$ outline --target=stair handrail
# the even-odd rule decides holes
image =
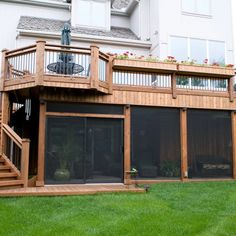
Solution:
[[[28,183],[28,178],[29,160],[30,140],[28,139],[22,139],[11,127],[6,124],[2,123],[2,136],[1,144],[2,156],[8,163],[10,162],[13,169],[18,173],[20,172],[20,176],[17,177],[23,181],[24,188],[25,187],[27,187]],[[21,161],[21,163],[20,170],[18,170],[16,166],[11,162],[9,158],[5,152],[6,143],[6,139],[4,139],[4,135],[3,134],[4,134],[12,141],[18,146],[21,151],[20,157]]]

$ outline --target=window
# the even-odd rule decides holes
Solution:
[[[171,36],[170,41],[170,50],[169,54],[174,57],[179,61],[194,60],[196,63],[203,64],[205,59],[208,59],[210,64],[214,63],[225,64],[225,42],[209,40],[201,39],[188,38],[184,37]]]
[[[109,30],[110,28],[110,5],[108,0],[78,0],[72,2],[72,25],[75,26],[79,25],[80,26],[84,27],[97,28]]]
[[[211,0],[182,0],[182,11],[187,13],[191,13],[201,15],[210,15],[211,13]]]
[[[179,37],[171,37],[171,55],[176,57],[175,58],[179,61],[184,61],[188,60],[188,47],[187,38]]]
[[[223,42],[215,41],[209,41],[209,55],[210,55],[209,59],[211,64],[214,63],[225,64],[225,44]]]

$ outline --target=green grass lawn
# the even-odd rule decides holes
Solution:
[[[137,236],[148,235],[175,235],[186,236],[199,235],[203,236],[210,235],[228,235],[232,236],[236,235],[236,182],[210,182],[208,183],[165,183],[152,185],[149,193],[127,194],[102,194],[90,196],[56,197],[31,197],[9,198],[0,198],[0,235],[31,235],[35,236],[40,235],[79,235],[86,236],[99,235],[104,236],[109,235],[114,236],[133,235]]]

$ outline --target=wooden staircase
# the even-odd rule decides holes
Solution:
[[[0,191],[3,189],[15,188],[19,188],[23,187],[23,180],[20,180],[19,177],[18,173],[14,170],[2,156],[0,156]]]

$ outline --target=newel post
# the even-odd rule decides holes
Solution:
[[[43,83],[44,67],[44,63],[45,47],[46,41],[42,40],[38,40],[36,43],[36,82],[35,80],[36,85],[42,85]]]
[[[230,102],[234,102],[234,84],[235,76],[231,77],[228,81],[229,87],[229,94]]]
[[[4,89],[4,81],[6,80],[7,74],[7,63],[6,54],[8,51],[7,49],[3,49],[2,52],[2,58],[1,73],[1,80],[0,91],[3,91]]]
[[[180,111],[180,132],[181,138],[180,136],[181,144],[181,179],[183,180],[187,178],[188,178],[188,172],[187,147],[187,110],[186,108],[182,108]]]
[[[113,58],[114,60],[113,56],[109,56],[109,59],[106,66],[106,73],[108,81],[107,80],[108,84],[108,93],[111,94],[113,93]]]
[[[177,82],[176,83],[177,80],[176,75],[174,72],[171,76],[171,82],[172,94],[172,98],[175,99],[177,98],[176,86]]]
[[[94,89],[98,88],[99,82],[99,47],[95,45],[91,45],[90,47],[91,51],[91,67],[90,80],[90,84],[91,88],[96,88]]]
[[[29,186],[28,185],[28,180],[29,164],[29,158],[30,144],[30,140],[28,139],[23,139],[22,142],[22,148],[21,165],[21,173],[24,186],[25,187]]]

